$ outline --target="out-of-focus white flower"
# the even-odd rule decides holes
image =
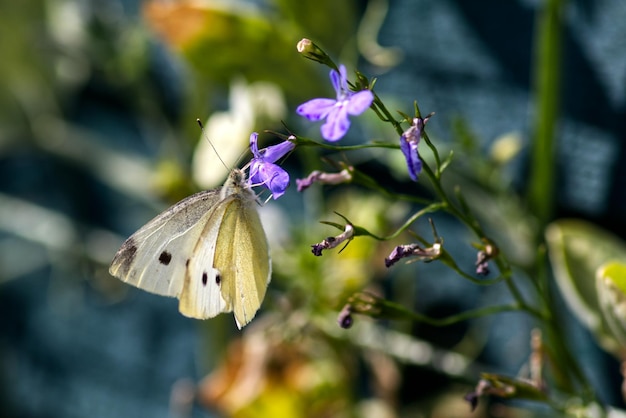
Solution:
[[[250,135],[258,122],[269,123],[278,122],[286,113],[286,106],[284,97],[280,89],[274,84],[267,82],[258,82],[247,84],[242,78],[232,81],[229,99],[230,110],[223,112],[216,112],[210,116],[204,125],[206,135],[213,144],[215,151],[204,135],[200,136],[194,155],[192,164],[193,176],[198,185],[204,188],[211,188],[221,185],[230,170],[236,166],[248,148]],[[225,168],[216,154],[216,149],[226,166]]]

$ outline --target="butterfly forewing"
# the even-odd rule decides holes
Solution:
[[[214,266],[214,259],[220,226],[230,200],[218,203],[207,221],[185,263],[186,267],[184,286],[180,299],[179,310],[185,316],[202,319],[213,317],[222,312],[228,312],[232,310],[232,306],[223,299],[221,291],[222,281],[221,274]]]
[[[109,272],[123,281],[150,292],[162,295],[178,297],[182,292],[186,268],[184,262],[193,249],[202,231],[197,225],[203,225],[207,217],[211,216],[212,209],[219,200],[219,191],[211,190],[195,194],[179,202],[149,222],[124,242],[112,261]]]

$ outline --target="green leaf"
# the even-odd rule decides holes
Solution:
[[[611,281],[614,286],[626,297],[626,264],[623,262],[619,262],[615,261],[605,264],[598,272],[598,277],[602,277],[606,279]]]
[[[590,223],[581,220],[565,219],[553,222],[546,228],[546,239],[548,246],[549,254],[556,280],[560,290],[569,306],[578,318],[594,335],[601,347],[619,357],[622,345],[615,335],[602,310],[596,286],[596,275],[599,269],[612,260],[626,261],[626,243],[610,233]]]
[[[235,77],[243,77],[250,82],[262,80],[277,84],[291,97],[298,101],[308,99],[324,91],[332,94],[332,86],[328,83],[327,72],[319,71],[316,65],[300,56],[296,48],[297,43],[304,35],[314,39],[314,34],[300,28],[291,20],[288,9],[274,13],[266,9],[249,7],[242,2],[235,2],[222,6],[210,2],[189,4],[162,2],[148,2],[144,8],[144,16],[150,26],[167,45],[179,51],[195,73],[199,81],[227,84]],[[324,80],[323,90],[319,91],[321,85],[311,80]],[[350,12],[342,9],[342,14]],[[315,6],[308,2],[310,7]]]
[[[596,277],[596,287],[598,294],[599,301],[603,316],[614,336],[620,345],[621,351],[618,355],[623,361],[626,347],[626,264],[622,262],[609,262],[598,269]]]

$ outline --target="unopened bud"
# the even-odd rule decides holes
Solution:
[[[354,318],[353,320],[351,305],[347,304],[342,310],[339,315],[338,318],[338,322],[340,327],[346,329],[351,328],[354,322]]]
[[[327,66],[337,71],[337,66],[325,52],[313,42],[309,39],[305,38],[298,42],[297,47],[298,52],[304,57],[311,60],[318,62]]]
[[[354,232],[354,227],[348,223],[345,227],[344,232],[335,237],[328,237],[321,242],[317,244],[312,245],[312,251],[315,256],[321,256],[323,250],[327,249],[331,249],[336,247],[343,242],[348,241],[353,238]]]
[[[388,268],[403,258],[416,256],[420,260],[427,262],[429,262],[437,258],[441,255],[442,244],[439,242],[435,242],[431,247],[423,248],[418,244],[415,243],[397,246],[385,260],[385,266]]]
[[[476,268],[476,274],[483,276],[488,275],[490,271],[488,262],[497,256],[499,253],[498,247],[490,240],[486,238],[483,238],[484,247],[478,251],[477,256],[477,260],[475,264]]]
[[[302,192],[313,184],[317,182],[323,184],[328,184],[335,185],[352,181],[352,175],[349,169],[345,169],[340,172],[336,173],[327,173],[316,170],[310,173],[306,178],[302,179],[296,179],[297,188],[298,192]]]

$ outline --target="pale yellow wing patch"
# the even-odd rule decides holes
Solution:
[[[254,195],[247,194],[238,195],[229,202],[220,226],[213,266],[220,272],[221,280],[221,295],[227,306],[231,306],[239,329],[250,322],[258,310],[265,296],[267,285],[271,278],[271,264],[266,237],[257,211],[255,207]]]

